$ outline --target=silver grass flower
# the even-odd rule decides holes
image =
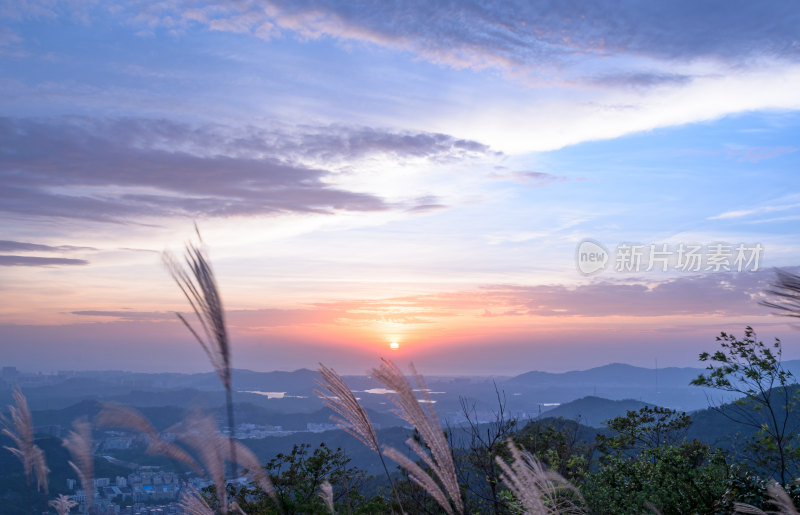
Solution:
[[[415,453],[434,473],[452,502],[457,513],[463,513],[463,505],[455,467],[450,448],[428,394],[428,390],[424,380],[411,364],[411,370],[425,403],[425,408],[418,400],[411,384],[393,362],[383,359],[381,366],[372,370],[371,375],[395,393],[390,395],[390,399],[398,409],[393,412],[415,427],[430,450],[430,455],[412,439],[405,441]],[[429,481],[420,476],[420,472],[426,475],[419,466],[415,469],[409,468],[410,460],[397,461],[402,454],[395,450],[387,447],[385,451],[387,456],[397,462],[411,474],[412,479],[429,492],[449,514],[449,503],[437,492],[431,486],[435,481]]]
[[[221,510],[223,514],[227,513],[227,495],[224,468],[224,464],[226,453],[225,449],[226,445],[224,438],[218,432],[217,425],[211,417],[195,414],[189,416],[184,423],[184,428],[178,438],[196,450],[199,458],[209,478],[213,482]]]
[[[49,505],[55,509],[58,515],[69,515],[72,508],[78,505],[77,502],[62,494],[60,494],[56,499],[49,501]]]
[[[162,455],[185,464],[198,474],[203,475],[202,470],[195,460],[181,448],[160,438],[159,434],[147,419],[137,409],[114,403],[104,403],[101,412],[95,417],[95,422],[98,426],[109,427],[123,427],[132,429],[147,435],[149,440],[146,453],[152,455]]]
[[[319,495],[322,500],[332,515],[335,515],[334,501],[333,494],[333,489],[331,483],[326,479],[321,483]]]
[[[501,470],[500,477],[521,503],[526,514],[538,515],[579,514],[587,513],[583,505],[583,500],[577,489],[561,476],[555,472],[546,470],[538,460],[529,452],[520,450],[510,439],[507,444],[513,459],[510,465],[497,456],[496,461]]]
[[[278,505],[279,503],[274,487],[266,472],[257,458],[249,449],[238,441],[235,441],[236,450],[235,457],[237,464],[246,469],[249,477]]]
[[[43,452],[34,442],[33,425],[31,414],[25,397],[18,388],[13,391],[12,396],[16,406],[9,405],[10,420],[2,417],[3,429],[1,433],[12,439],[17,447],[5,446],[3,447],[19,459],[23,467],[28,484],[30,484],[34,473],[36,478],[38,491],[48,492],[48,483],[47,476],[49,472]]]
[[[188,417],[182,426],[179,437],[182,441],[196,450],[198,456],[210,479],[214,482],[215,488],[223,514],[228,508],[226,486],[224,472],[224,462],[236,460],[236,463],[246,469],[249,477],[278,505],[278,500],[272,483],[255,455],[245,446],[237,441],[232,441],[234,452],[231,452],[231,447],[225,437],[220,434],[213,418],[195,413]]]
[[[235,475],[235,447],[233,443],[235,430],[232,395],[231,354],[222,301],[214,274],[209,261],[198,229],[195,224],[195,230],[200,244],[187,243],[184,256],[185,268],[170,252],[163,252],[162,257],[169,272],[188,301],[201,328],[199,331],[180,313],[176,314],[205,351],[226,392],[226,404],[229,429],[230,452],[234,458],[231,462],[231,475]]]
[[[776,510],[767,512],[747,504],[741,503],[734,503],[734,514],[773,515],[799,515],[791,498],[783,488],[778,483],[773,481],[768,485],[767,490],[769,498],[768,502],[776,507]]]
[[[222,303],[215,277],[204,248],[188,242],[185,251],[185,267],[169,252],[164,252],[162,258],[169,272],[188,301],[201,327],[199,332],[181,313],[175,313],[202,347],[225,388],[231,389],[230,350]]]
[[[188,515],[214,515],[214,511],[209,506],[203,497],[192,485],[181,491],[179,505],[183,512]]]
[[[435,480],[423,469],[418,464],[396,449],[390,446],[384,446],[384,453],[391,459],[407,471],[411,480],[426,491],[444,510],[449,515],[453,515],[453,509],[444,492]]]
[[[331,416],[331,420],[360,441],[371,450],[378,453],[379,447],[377,436],[373,426],[366,412],[342,378],[332,369],[326,367],[320,363],[319,372],[325,382],[316,381],[318,385],[326,389],[330,393],[325,393],[314,389],[315,394],[323,399],[323,404],[333,410],[339,417]]]
[[[777,279],[765,293],[773,297],[774,300],[765,300],[760,302],[760,304],[776,310],[778,315],[800,318],[800,275],[796,275],[783,270],[777,269],[776,272]]]
[[[69,451],[73,459],[68,462],[77,474],[86,493],[87,504],[90,508],[93,504],[94,498],[94,478],[92,445],[90,424],[85,420],[78,419],[73,422],[73,429],[64,440],[63,444]]]
[[[393,492],[396,502],[400,505],[400,499],[393,480],[384,459],[383,453],[380,448],[376,432],[365,410],[358,401],[353,393],[342,378],[332,369],[327,367],[320,363],[318,370],[323,380],[316,383],[328,391],[327,393],[315,389],[314,393],[323,399],[323,404],[339,415],[338,417],[334,415],[330,418],[340,427],[360,441],[373,452],[377,453]]]

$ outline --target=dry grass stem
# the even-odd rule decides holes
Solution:
[[[332,515],[335,515],[334,501],[333,494],[333,489],[331,483],[326,479],[321,483],[319,495],[322,500]]]
[[[407,442],[412,449],[433,471],[443,486],[458,513],[463,513],[463,505],[455,467],[450,448],[428,394],[428,390],[422,377],[411,364],[412,373],[425,403],[425,408],[418,400],[411,384],[393,362],[383,359],[381,366],[372,370],[371,375],[389,389],[395,392],[389,399],[399,408],[393,412],[415,427],[430,450],[430,455],[410,438]],[[410,460],[406,459],[402,463],[396,459],[403,455],[395,450],[387,448],[385,454],[411,473],[413,478],[424,488],[444,507],[450,503],[442,503],[439,493],[427,489],[436,481],[427,481],[418,474],[423,470],[417,466],[415,473],[408,467]]]
[[[343,429],[352,435],[374,452],[379,452],[379,446],[376,433],[366,412],[342,378],[332,369],[326,367],[320,363],[319,372],[325,382],[317,381],[320,386],[326,389],[330,393],[314,390],[315,394],[323,399],[323,404],[337,413],[339,417],[334,416],[330,418]]]
[[[214,515],[214,511],[209,506],[201,494],[193,487],[189,486],[189,488],[182,490],[179,505],[185,515]]]
[[[227,508],[227,497],[224,467],[226,443],[224,437],[220,435],[216,424],[211,417],[195,414],[189,416],[183,425],[179,438],[188,445],[195,449],[200,460],[209,478],[214,484],[221,511],[226,514]]]
[[[230,349],[221,298],[213,271],[203,248],[192,243],[187,243],[185,251],[185,267],[169,252],[162,253],[163,260],[169,272],[188,301],[201,327],[200,332],[181,314],[175,313],[202,346],[226,390],[231,389]]]
[[[760,302],[760,304],[776,310],[778,315],[800,318],[800,276],[778,269],[776,271],[777,279],[765,293],[773,297],[774,300],[765,300]]]
[[[132,429],[147,435],[149,440],[146,452],[151,455],[162,455],[185,464],[198,474],[203,475],[202,469],[198,464],[189,454],[179,447],[160,438],[159,434],[147,419],[136,409],[114,403],[105,403],[102,410],[95,419],[95,423],[99,426],[110,427],[123,427]]]
[[[547,471],[535,457],[526,451],[522,451],[512,442],[508,440],[508,448],[511,453],[513,460],[510,465],[497,456],[496,461],[501,470],[500,478],[509,488],[521,503],[526,514],[546,515],[569,514],[583,514],[587,513],[583,506],[583,500],[578,490],[560,475],[552,471]]]
[[[38,491],[48,492],[48,483],[47,476],[49,472],[43,452],[34,442],[34,438],[32,417],[25,397],[18,388],[13,391],[12,395],[15,405],[9,405],[10,420],[3,418],[2,422],[4,427],[1,433],[11,438],[17,447],[3,446],[19,459],[29,485],[35,472]]]
[[[385,446],[384,451],[387,457],[399,464],[402,468],[406,470],[411,480],[425,490],[444,510],[449,515],[453,515],[453,509],[445,494],[441,488],[432,477],[415,462],[393,447]]]
[[[232,395],[232,377],[230,344],[226,327],[222,301],[214,274],[202,243],[203,242],[196,224],[195,228],[200,244],[187,243],[184,256],[185,268],[170,252],[164,252],[162,258],[168,270],[192,308],[201,328],[199,332],[181,313],[175,313],[202,347],[221,381],[226,393],[226,402],[229,431],[230,453],[234,458],[231,462],[231,475],[235,475],[235,447],[233,443],[235,436],[235,428]]]
[[[799,515],[791,498],[783,488],[778,483],[773,481],[768,485],[767,490],[769,497],[768,502],[776,507],[776,510],[766,512],[760,509],[744,503],[734,503],[734,513],[739,514],[766,515]]]
[[[93,481],[94,475],[94,459],[92,451],[91,427],[88,421],[79,419],[73,422],[73,429],[64,440],[63,444],[69,451],[73,459],[68,462],[77,474],[86,493],[87,505],[92,507],[94,499],[94,485]]]
[[[402,507],[395,485],[387,466],[380,448],[376,432],[365,410],[342,378],[333,369],[326,367],[320,362],[318,371],[324,381],[315,381],[330,393],[314,390],[315,394],[323,399],[324,404],[340,416],[331,416],[331,420],[344,430],[353,436],[378,455],[387,478],[391,486],[396,502]]]
[[[236,454],[235,458],[238,464],[247,470],[249,477],[257,484],[261,487],[264,492],[268,494],[275,504],[280,505],[273,485],[267,474],[257,458],[246,446],[236,440]]]

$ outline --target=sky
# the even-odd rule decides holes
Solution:
[[[164,250],[180,255],[198,225],[219,282],[232,342],[234,367],[265,371],[332,366],[342,373],[364,373],[381,355],[428,373],[509,375],[532,370],[564,371],[621,362],[644,366],[698,366],[697,354],[714,348],[720,330],[740,334],[749,323],[765,341],[781,336],[786,359],[800,359],[797,328],[760,305],[778,267],[796,270],[800,253],[800,7],[792,0],[763,3],[748,1],[404,2],[242,0],[218,3],[176,0],[118,2],[30,1],[0,2],[0,363],[32,371],[95,369],[196,372],[210,369],[202,350],[174,315],[190,309],[161,262]]]

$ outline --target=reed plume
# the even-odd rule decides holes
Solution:
[[[192,485],[182,491],[179,502],[179,505],[183,512],[188,515],[214,515],[214,512],[207,503],[204,498]]]
[[[218,432],[216,424],[211,417],[201,415],[194,413],[188,417],[179,436],[181,440],[196,450],[199,458],[209,478],[213,482],[219,503],[220,510],[223,514],[227,513],[227,496],[225,476],[224,472],[225,450],[226,445],[224,440]]]
[[[334,501],[333,494],[333,489],[331,483],[326,479],[321,483],[319,495],[322,500],[332,515],[335,515]]]
[[[145,452],[150,455],[162,455],[185,464],[199,475],[203,475],[202,469],[194,459],[186,452],[176,445],[160,438],[159,434],[148,420],[137,409],[113,403],[104,403],[101,412],[95,417],[95,422],[98,426],[107,427],[123,427],[135,430],[148,436],[149,441]]]
[[[91,509],[94,499],[94,475],[91,433],[91,427],[87,420],[78,419],[73,422],[73,429],[64,440],[63,444],[69,451],[73,459],[68,462],[77,474],[86,493],[87,504]]]
[[[800,276],[777,268],[776,273],[777,279],[765,293],[772,296],[775,300],[768,300],[760,301],[759,304],[776,310],[778,315],[800,318]]]
[[[769,498],[768,502],[776,507],[776,510],[766,512],[749,504],[739,503],[734,504],[734,514],[771,515],[799,515],[791,498],[783,488],[777,482],[773,481],[767,487],[767,491]]]
[[[376,432],[366,412],[344,381],[333,369],[326,367],[320,363],[319,373],[324,381],[315,381],[318,385],[328,390],[329,394],[315,389],[314,393],[323,400],[323,404],[331,409],[341,417],[331,416],[331,420],[360,441],[374,452],[380,453]]]
[[[314,390],[315,394],[323,399],[323,404],[333,410],[339,417],[334,415],[330,418],[340,427],[360,441],[367,447],[378,455],[397,502],[400,504],[400,499],[397,493],[394,482],[390,474],[378,441],[376,432],[365,410],[360,404],[353,393],[342,378],[333,369],[326,367],[320,362],[319,372],[323,380],[315,382],[330,393]]]
[[[49,505],[55,509],[58,515],[69,515],[72,508],[78,505],[77,502],[62,494],[60,494],[56,499],[49,501]]]
[[[273,485],[267,474],[259,461],[249,448],[237,441],[235,442],[236,452],[235,457],[237,464],[246,469],[249,477],[270,497],[277,506],[279,506],[279,502]]]
[[[538,460],[531,453],[521,450],[510,440],[506,443],[513,459],[512,463],[508,464],[499,457],[494,458],[501,470],[500,477],[513,493],[522,505],[526,514],[545,515],[574,514],[576,515],[588,513],[582,506],[583,500],[577,489],[561,476],[555,472],[546,470]]]
[[[231,446],[219,432],[213,417],[192,413],[184,423],[179,438],[195,450],[206,471],[208,476],[214,483],[221,510],[224,514],[228,509],[226,485],[224,474],[224,462],[236,460],[236,463],[246,469],[250,478],[263,489],[266,494],[278,505],[278,499],[271,481],[255,455],[245,446],[237,441],[233,441]]]
[[[371,375],[395,393],[388,396],[398,409],[393,412],[415,427],[430,450],[430,455],[417,442],[410,438],[405,442],[411,449],[434,473],[444,489],[440,488],[436,481],[418,465],[393,448],[386,446],[384,450],[386,456],[395,461],[408,472],[411,480],[426,490],[442,507],[448,514],[454,512],[443,492],[447,493],[457,513],[463,513],[463,505],[455,467],[450,448],[435,411],[424,380],[411,364],[411,370],[426,405],[424,408],[417,398],[411,384],[393,362],[382,358],[382,364],[377,368],[372,370]]]
[[[229,430],[230,452],[234,458],[231,462],[231,476],[235,476],[235,448],[234,444],[235,430],[232,394],[232,381],[231,354],[222,301],[214,274],[209,261],[198,229],[195,224],[199,245],[190,242],[186,244],[184,259],[185,268],[170,252],[163,252],[162,258],[170,274],[190,304],[201,329],[197,330],[182,314],[176,312],[177,316],[200,344],[207,355],[226,392],[226,402]]]
[[[47,466],[43,451],[34,442],[33,423],[31,414],[25,397],[17,387],[12,394],[15,406],[9,404],[8,408],[11,419],[2,418],[3,428],[2,433],[12,439],[17,447],[5,446],[3,447],[17,457],[22,464],[28,485],[30,485],[34,474],[37,482],[37,491],[48,492],[48,484],[47,475],[50,471]]]

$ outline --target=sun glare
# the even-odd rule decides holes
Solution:
[[[399,343],[395,341],[392,341],[389,346],[391,350],[395,350],[399,349]]]

